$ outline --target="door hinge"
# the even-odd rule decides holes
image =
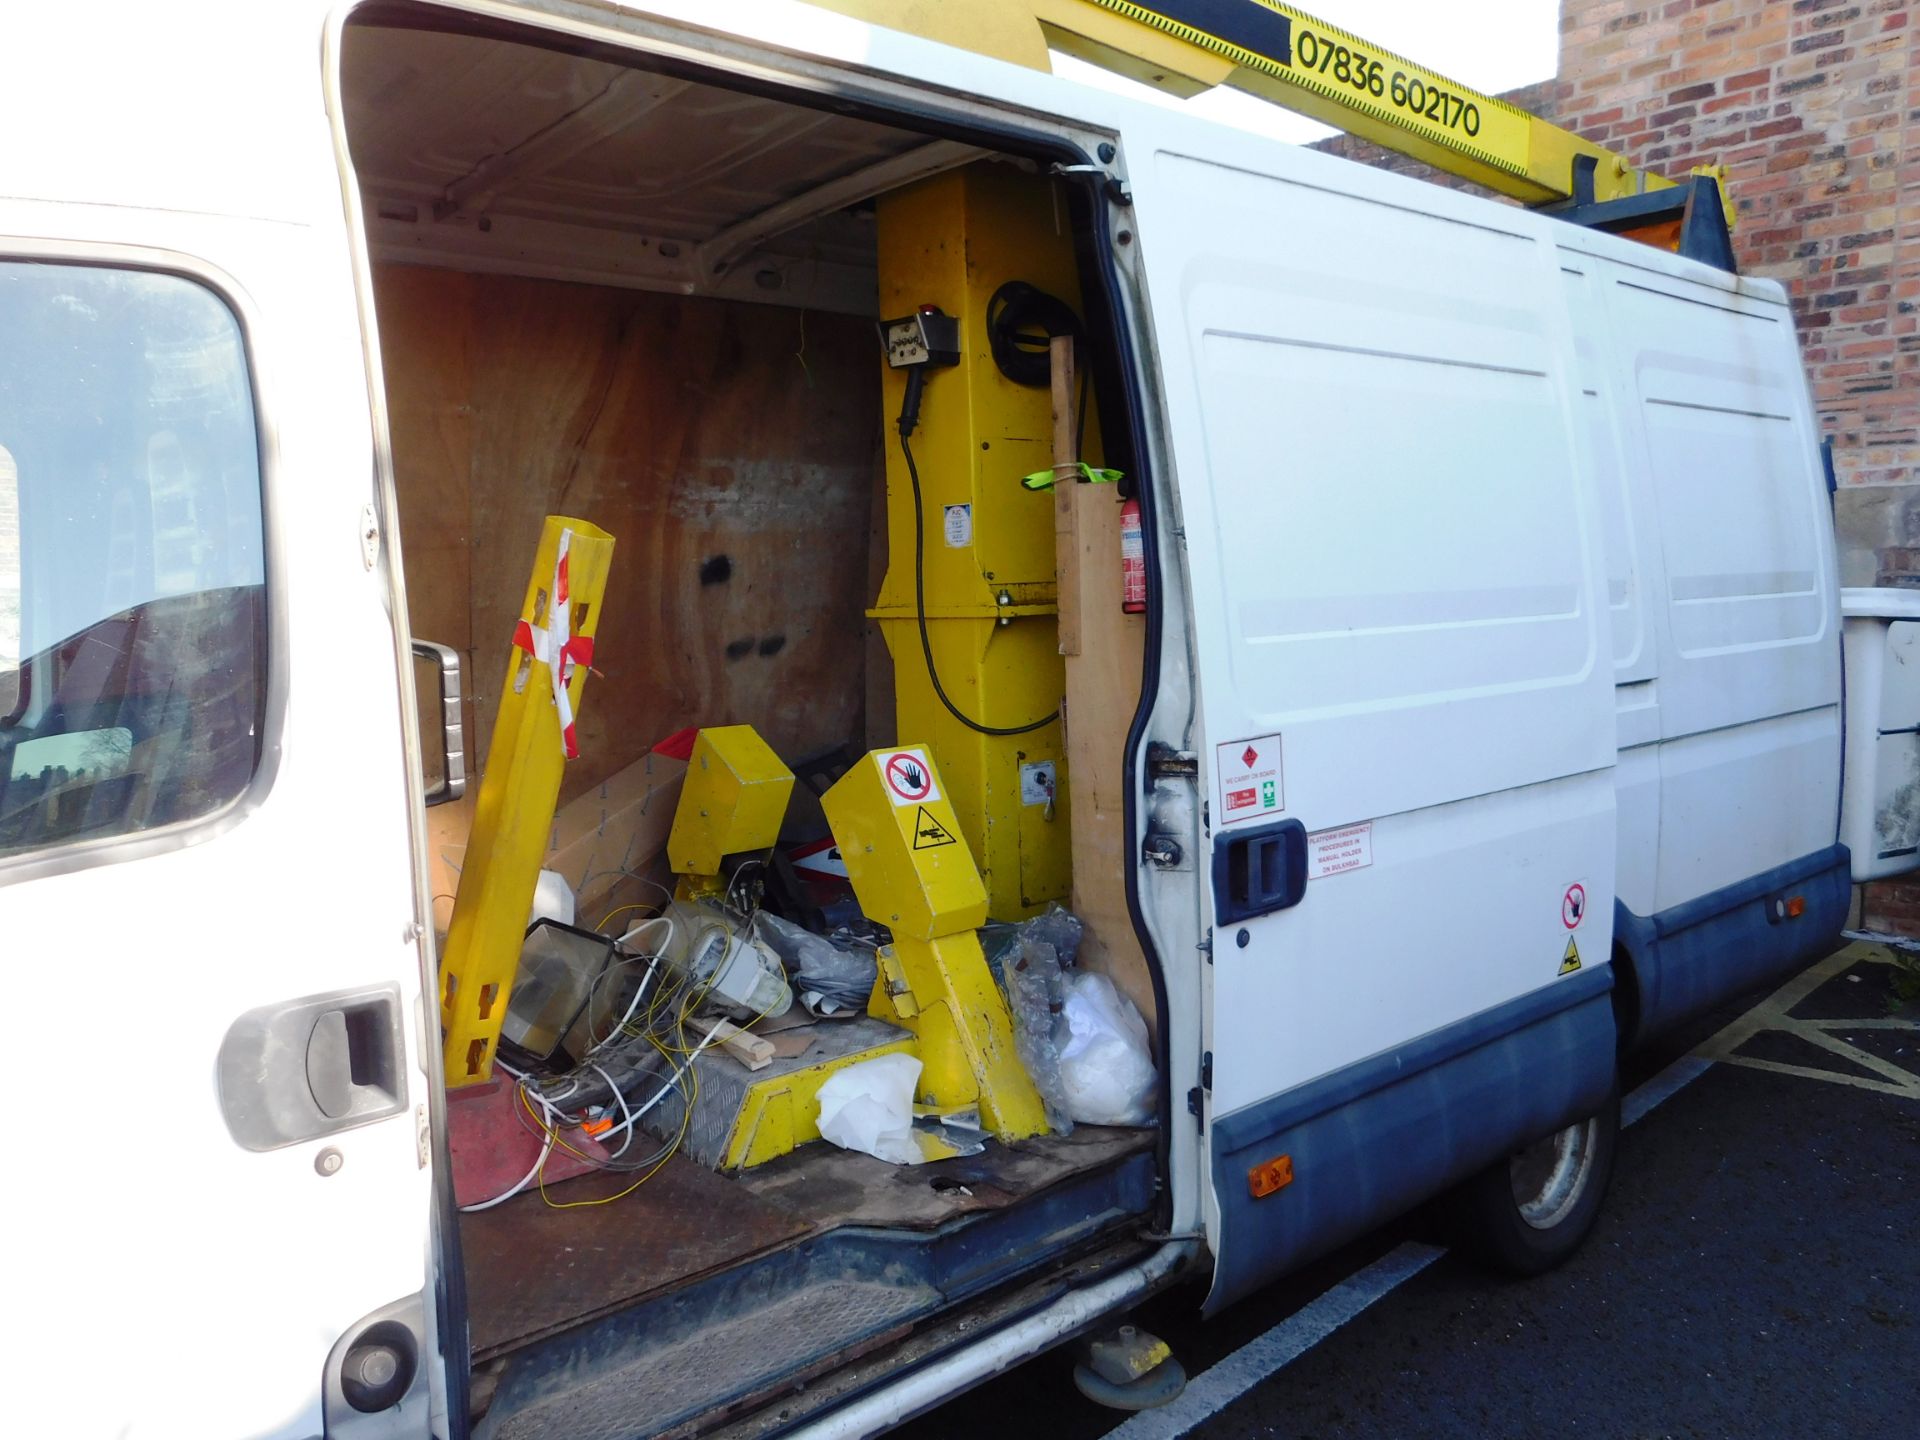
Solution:
[[[1179,750],[1163,741],[1152,741],[1148,747],[1147,765],[1149,776],[1156,779],[1165,778],[1184,778],[1197,781],[1198,767],[1198,757],[1196,752]]]
[[[1202,953],[1207,964],[1211,965],[1214,961],[1214,950],[1213,929],[1209,927],[1203,939],[1197,944],[1196,949]]]
[[[1200,1078],[1202,1088],[1211,1093],[1213,1086],[1213,1057],[1211,1051],[1205,1051],[1201,1059]]]
[[[1052,173],[1062,177],[1083,174],[1096,179],[1110,201],[1118,206],[1131,207],[1132,199],[1124,177],[1102,165],[1054,163],[1050,168]]]
[[[1142,844],[1142,856],[1145,861],[1161,869],[1172,869],[1181,863],[1183,852],[1177,839],[1167,834],[1149,834]]]
[[[1204,1134],[1204,1118],[1203,1093],[1200,1087],[1195,1087],[1189,1090],[1187,1097],[1187,1107],[1190,1114],[1194,1116],[1199,1123],[1196,1128],[1200,1133]]]

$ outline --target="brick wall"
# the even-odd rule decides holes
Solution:
[[[1742,273],[1778,278],[1789,288],[1823,431],[1833,436],[1842,489],[1835,505],[1843,583],[1920,585],[1920,281],[1920,43],[1903,0],[1562,0],[1559,76],[1510,94],[1514,102],[1627,155],[1633,163],[1680,178],[1695,164],[1724,163],[1740,217],[1733,238]],[[1412,174],[1431,171],[1342,136],[1325,147]]]

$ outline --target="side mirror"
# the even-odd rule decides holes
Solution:
[[[416,665],[416,687],[422,702],[422,741],[436,728],[441,736],[440,757],[436,773],[429,767],[425,805],[433,806],[462,798],[466,783],[466,762],[462,708],[461,661],[455,649],[430,641],[414,640],[411,649],[416,660],[433,666],[432,685],[419,684],[421,666]],[[429,693],[438,694],[438,725],[427,724],[429,707],[425,700]]]

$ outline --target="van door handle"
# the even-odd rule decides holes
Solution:
[[[1307,833],[1301,821],[1291,819],[1245,831],[1218,835],[1214,842],[1213,877],[1216,923],[1225,924],[1291,907],[1304,897],[1307,875]]]
[[[230,1025],[220,1049],[215,1075],[224,1119],[235,1141],[251,1151],[272,1150],[376,1121],[404,1110],[407,1104],[400,987],[391,984],[314,996],[248,1011]]]

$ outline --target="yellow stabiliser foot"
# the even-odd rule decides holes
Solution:
[[[698,732],[668,840],[669,866],[679,878],[677,892],[681,900],[724,893],[722,870],[725,857],[741,853],[764,854],[776,845],[795,779],[792,773],[750,725],[704,727]]]
[[[986,917],[985,891],[938,774],[923,746],[870,751],[826,794],[822,804],[863,912],[893,930],[895,943],[882,952],[872,1003],[873,1014],[914,1032],[923,1066],[918,1094],[921,1103],[948,1109],[977,1103],[985,1129],[1004,1140],[1045,1134],[1048,1128],[1039,1096],[1016,1055],[1010,1013],[986,963],[975,932]]]

